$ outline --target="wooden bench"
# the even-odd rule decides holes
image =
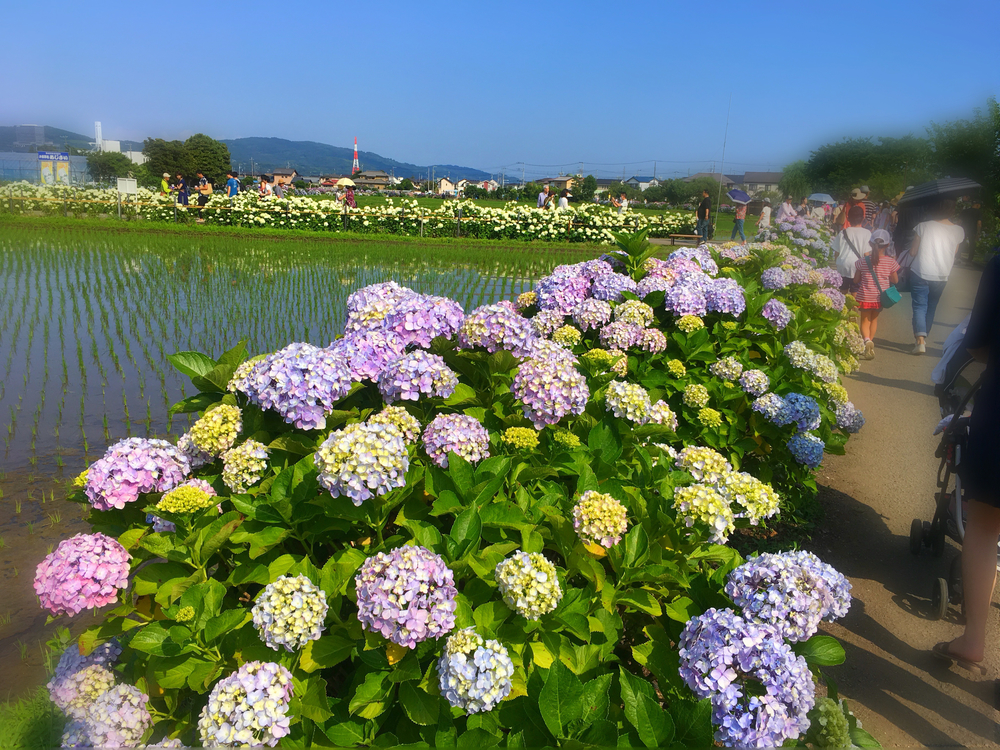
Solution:
[[[699,244],[701,240],[701,235],[697,234],[692,235],[690,234],[671,234],[669,237],[671,245],[676,245],[678,241],[691,242],[695,244]]]

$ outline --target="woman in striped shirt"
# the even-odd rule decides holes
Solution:
[[[893,256],[886,254],[891,242],[891,236],[882,228],[872,233],[870,241],[873,253],[855,262],[855,280],[857,290],[855,294],[861,317],[860,329],[865,342],[865,351],[861,358],[868,360],[874,359],[875,355],[873,340],[877,329],[877,319],[882,309],[881,292],[898,282],[898,271],[900,267]]]

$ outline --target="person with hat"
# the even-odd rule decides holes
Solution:
[[[835,219],[835,224],[841,226],[845,229],[852,226],[864,226],[864,213],[865,209],[864,200],[865,195],[860,188],[855,188],[851,191],[849,200],[844,205],[841,211]],[[855,206],[860,206],[863,212],[858,224],[853,224],[850,215],[850,209]]]
[[[886,254],[891,242],[889,232],[880,229],[872,233],[870,241],[871,253],[855,262],[855,275],[854,280],[856,288],[855,297],[858,303],[861,319],[860,326],[865,345],[865,349],[861,359],[870,360],[875,359],[874,337],[876,333],[878,317],[882,309],[882,292],[898,282],[898,272],[900,268],[894,257]]]
[[[862,194],[862,203],[865,209],[865,225],[867,229],[875,229],[875,222],[879,212],[879,206],[874,201],[870,200],[870,188],[866,185],[859,187]]]
[[[769,228],[771,220],[771,202],[769,198],[765,198],[763,204],[757,226],[758,231]]]
[[[779,207],[776,216],[776,222],[791,222],[798,216],[792,202],[792,195],[787,195],[783,203]]]
[[[568,189],[562,189],[558,203],[558,209],[565,209],[569,208],[569,198],[573,196]]]
[[[162,175],[160,190],[160,194],[163,196],[170,196],[172,193],[172,188],[169,182],[170,176],[169,172],[164,172]]]

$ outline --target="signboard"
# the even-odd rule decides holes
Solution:
[[[134,195],[137,194],[137,180],[133,178],[117,178],[117,189],[120,194]]]
[[[38,152],[41,184],[46,185],[54,185],[59,184],[68,186],[70,182],[70,163],[69,154],[65,152]]]

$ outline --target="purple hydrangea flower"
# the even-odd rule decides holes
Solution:
[[[636,292],[637,283],[629,277],[619,273],[611,273],[599,276],[594,279],[591,292],[594,298],[607,301],[621,301],[623,292]]]
[[[118,541],[100,533],[78,535],[63,541],[37,567],[33,586],[42,607],[54,614],[66,613],[72,616],[86,609],[102,607],[117,600],[119,590],[127,587],[131,556]]]
[[[486,305],[478,308],[467,316],[458,334],[459,346],[467,349],[481,347],[492,353],[501,350],[510,351],[514,356],[523,357],[527,355],[529,347],[536,337],[531,321],[501,305]]]
[[[63,653],[52,677],[46,685],[52,702],[69,717],[81,721],[85,718],[90,704],[102,693],[114,685],[114,676],[110,670],[121,652],[121,647],[113,640],[98,646],[87,656],[82,656],[76,643],[71,644]]]
[[[851,604],[851,585],[844,576],[811,553],[803,550],[775,554],[765,553],[752,558],[729,574],[725,588],[726,593],[742,611],[744,618],[775,627],[784,638],[794,643],[806,640],[817,632],[821,619],[832,620],[845,616]]]
[[[739,385],[744,392],[755,397],[762,396],[767,391],[770,386],[770,382],[768,376],[762,371],[758,369],[745,371],[739,378]]]
[[[846,303],[845,295],[839,291],[839,289],[832,287],[826,287],[819,290],[817,293],[828,297],[831,301],[833,310],[837,312],[842,311]]]
[[[531,324],[534,331],[538,336],[544,337],[548,337],[552,335],[554,331],[563,326],[565,322],[566,314],[558,309],[546,309],[541,310],[530,319]]]
[[[821,439],[809,433],[802,433],[792,437],[787,443],[787,447],[792,454],[796,461],[813,469],[817,468],[822,462],[825,445]]]
[[[390,281],[367,286],[349,295],[347,302],[348,315],[345,328],[348,334],[377,330],[384,327],[386,316],[398,306],[404,299],[418,295],[414,291]]]
[[[359,382],[366,379],[376,381],[379,375],[390,362],[402,355],[405,351],[405,345],[401,336],[393,331],[385,330],[374,330],[363,333],[350,334],[331,343],[328,349],[335,354],[345,357],[351,372],[352,380]]]
[[[112,445],[88,470],[84,490],[90,504],[97,510],[123,509],[127,503],[136,501],[140,493],[164,492],[177,486],[190,472],[190,464],[187,457],[176,447],[166,441],[157,439],[127,438]]]
[[[411,290],[391,280],[370,285],[357,290],[349,295],[346,302],[346,307],[349,312],[355,312],[375,302],[384,300],[397,301],[415,293]]]
[[[577,305],[589,296],[591,284],[590,279],[574,267],[565,266],[556,269],[553,273],[539,281],[536,285],[535,290],[538,296],[538,306],[540,310],[556,310],[567,316]]]
[[[835,410],[837,426],[849,433],[853,434],[858,432],[865,425],[865,420],[861,411],[857,409],[852,402],[847,402],[836,406]]]
[[[761,284],[764,289],[773,290],[782,289],[788,286],[791,282],[790,276],[786,270],[780,267],[772,267],[764,271],[761,276]]]
[[[686,273],[680,276],[677,281],[665,294],[664,307],[676,316],[692,315],[698,317],[704,317],[707,311],[706,291],[711,280],[707,275],[697,271],[697,273]]]
[[[637,343],[638,348],[651,353],[659,353],[666,350],[668,343],[664,334],[659,330],[655,328],[647,328],[642,330]]]
[[[352,372],[348,358],[329,349],[323,349],[307,343],[293,343],[258,362],[244,381],[243,388],[249,400],[266,410],[275,410],[288,423],[300,429],[323,429],[326,424],[326,415],[332,411],[336,403],[349,393],[352,381]]]
[[[584,332],[590,329],[597,330],[610,320],[612,312],[611,305],[607,301],[595,299],[586,299],[574,308],[571,313],[574,323]]]
[[[429,295],[414,294],[403,299],[385,318],[385,328],[398,333],[406,346],[415,345],[425,349],[429,348],[433,339],[439,337],[451,338],[460,328],[464,320],[464,312],[458,303],[448,298]]]
[[[378,377],[378,388],[386,403],[392,403],[398,400],[418,400],[423,395],[439,398],[446,398],[453,393],[458,383],[457,375],[447,366],[441,356],[418,350],[393,360]]]
[[[788,307],[779,300],[772,298],[767,301],[763,307],[762,311],[762,315],[779,331],[785,328],[792,318],[792,314]]]
[[[568,349],[550,340],[539,338],[532,342],[527,358],[535,360],[552,361],[562,362],[570,365],[574,365],[578,363],[577,357]]]
[[[413,649],[419,642],[447,634],[454,628],[457,591],[455,587],[453,574],[440,556],[421,546],[406,546],[393,549],[387,553],[381,552],[365,560],[355,578],[357,593],[358,617],[366,630],[376,633],[401,646]]]
[[[844,280],[835,268],[827,267],[822,267],[817,270],[822,275],[825,285],[834,289],[839,289]]]
[[[350,498],[356,506],[360,506],[364,500],[383,495],[392,490],[405,486],[406,474],[409,468],[409,459],[403,434],[395,425],[354,423],[340,430],[332,432],[315,453],[315,465],[319,471],[318,480],[320,485],[327,489],[332,497],[346,496]]]
[[[133,686],[121,684],[107,691],[98,697],[90,707],[84,722],[90,744],[95,747],[135,747],[140,743],[145,733],[152,725],[152,718],[147,708],[148,696]]]
[[[665,292],[676,282],[676,277],[671,273],[668,275],[655,275],[651,273],[638,282],[636,289],[636,294],[640,299],[644,299],[648,295],[655,291],[661,291]]]
[[[711,255],[710,251],[704,246],[700,246],[696,248],[686,248],[677,250],[671,253],[667,262],[670,263],[682,259],[689,259],[697,263],[699,269],[706,273],[715,276],[718,272],[718,267]]]
[[[680,676],[699,698],[710,698],[712,705],[712,721],[716,728],[716,740],[724,746],[747,747],[780,747],[786,739],[797,738],[810,727],[808,715],[815,702],[815,686],[805,658],[796,655],[773,626],[755,623],[736,615],[732,610],[712,608],[690,620],[682,631],[679,642]]]
[[[601,329],[599,338],[603,347],[625,350],[635,346],[638,342],[644,329],[638,325],[621,321],[616,321],[606,325]]]
[[[433,463],[447,469],[449,464],[448,453],[453,452],[472,463],[476,463],[489,456],[489,436],[487,431],[475,417],[457,414],[441,414],[434,418],[423,431],[423,442],[425,450]]]
[[[568,414],[582,415],[590,395],[585,377],[570,362],[551,359],[530,359],[521,364],[514,378],[510,392],[522,402],[525,415],[539,431],[549,424],[554,424]]]
[[[728,278],[718,278],[709,286],[705,294],[707,310],[732,315],[737,318],[747,308],[743,289],[735,280]]]
[[[473,628],[468,628],[450,635],[437,664],[440,691],[451,706],[462,708],[467,714],[490,711],[510,693],[514,667],[505,647],[496,640],[487,640],[478,635]]]
[[[612,273],[615,271],[614,267],[604,259],[593,259],[575,265],[579,274],[592,281],[600,276]]]
[[[243,745],[262,745],[273,747],[290,732],[289,704],[293,695],[292,675],[284,666],[269,662],[252,661],[244,664],[236,671],[218,682],[213,689],[200,715],[198,725],[201,742],[209,748]]]

